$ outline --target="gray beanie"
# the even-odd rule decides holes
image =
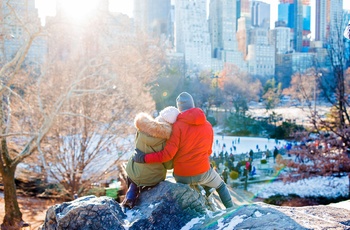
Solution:
[[[185,92],[181,92],[183,93],[180,93],[176,100],[177,106],[177,107],[181,113],[187,110],[195,107],[194,104],[193,98],[192,97],[189,93]]]

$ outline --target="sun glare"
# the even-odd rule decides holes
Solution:
[[[91,12],[97,9],[98,1],[99,0],[62,0],[62,2],[63,11],[68,15],[66,16],[70,17],[75,20],[80,21],[84,20]]]

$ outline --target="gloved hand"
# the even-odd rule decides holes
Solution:
[[[143,152],[140,150],[136,148],[134,153],[134,157],[133,158],[134,162],[141,163],[145,163],[145,156],[144,152]]]

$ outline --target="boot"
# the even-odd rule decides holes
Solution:
[[[208,186],[203,186],[203,189],[204,187],[206,197],[208,197],[212,195],[215,190],[215,188],[207,187]]]
[[[125,198],[122,203],[122,206],[125,207],[132,209],[135,205],[139,194],[139,188],[132,182],[131,182],[128,190],[126,194]]]
[[[226,208],[230,208],[233,207],[233,204],[231,196],[227,188],[226,184],[222,182],[221,185],[215,190],[217,191],[222,202]]]

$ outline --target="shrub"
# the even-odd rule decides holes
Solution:
[[[238,178],[239,177],[239,173],[235,171],[231,171],[230,174],[230,178],[234,180]]]
[[[96,188],[91,188],[90,191],[89,189],[85,195],[94,195],[98,197],[103,196],[107,195],[106,194],[106,192],[105,188],[95,187]]]
[[[267,162],[267,160],[266,159],[262,159],[261,162],[261,164],[266,164]]]
[[[207,119],[209,123],[213,126],[215,126],[217,123],[215,118],[211,116],[208,116]]]

